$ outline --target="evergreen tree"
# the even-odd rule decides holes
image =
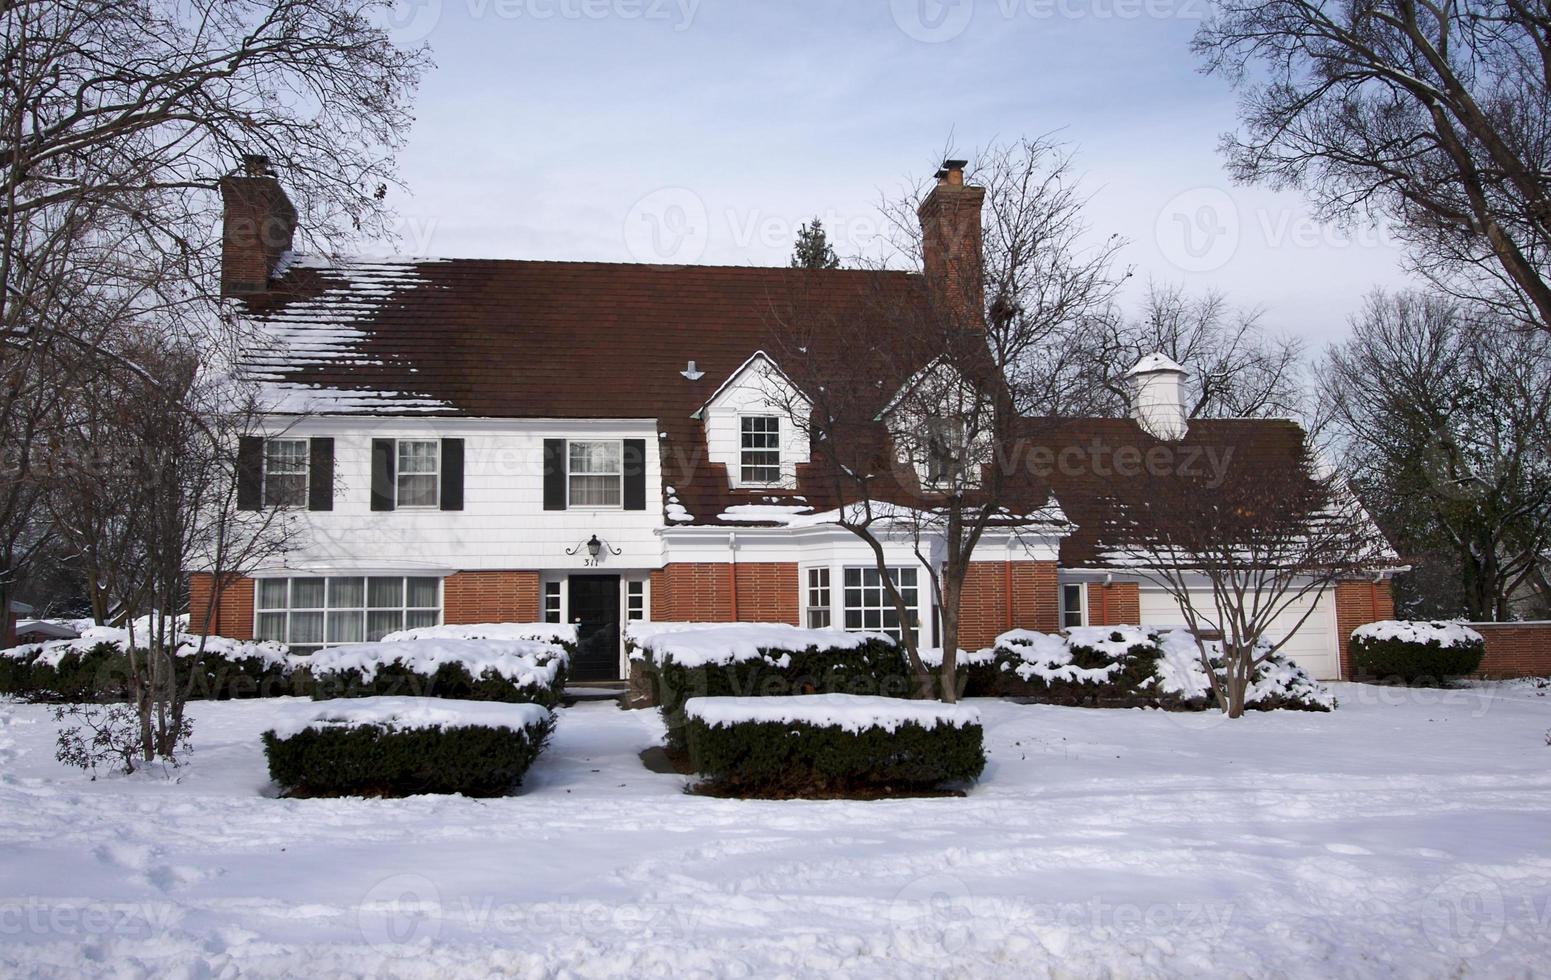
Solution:
[[[806,223],[799,228],[791,261],[791,267],[796,268],[821,269],[834,269],[840,267],[840,262],[833,248],[829,246],[820,220],[816,216],[810,224]]]

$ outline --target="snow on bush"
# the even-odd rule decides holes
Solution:
[[[1358,676],[1381,680],[1396,680],[1406,683],[1438,683],[1476,671],[1485,653],[1485,642],[1481,634],[1460,623],[1444,621],[1426,622],[1400,621],[1381,621],[1360,627],[1353,631],[1349,647],[1354,671]]]
[[[483,701],[530,702],[553,707],[562,697],[568,652],[556,643],[537,640],[451,639],[405,639],[392,642],[353,644],[326,648],[312,654],[310,666],[314,698],[414,695]]]
[[[1327,687],[1314,680],[1299,666],[1286,658],[1274,655],[1257,666],[1246,693],[1246,707],[1267,710],[1282,708],[1323,711],[1334,710],[1337,702]],[[1178,701],[1180,706],[1204,709],[1216,706],[1211,686],[1195,636],[1187,630],[1177,629],[1157,636],[1161,653],[1153,689]],[[1206,641],[1207,652],[1215,669],[1221,670],[1221,644],[1217,641]],[[1262,640],[1261,650],[1267,649],[1269,644]]]
[[[905,722],[931,728],[941,724],[961,727],[980,723],[979,711],[970,706],[940,702],[831,693],[796,696],[751,698],[745,697],[701,697],[690,700],[686,707],[686,717],[714,726],[748,722],[767,723],[800,723],[824,727],[837,727],[850,732],[858,732],[866,728],[879,728],[892,732]]]
[[[130,696],[128,652],[132,644],[143,651],[151,636],[148,619],[141,618],[131,628],[79,624],[80,637],[21,645],[0,651],[0,693],[50,701],[84,701],[121,700]],[[203,637],[187,632],[187,616],[173,620],[168,631],[175,645],[174,674],[178,684],[187,685],[203,638],[204,647],[190,690],[193,699],[222,699],[304,694],[305,676],[295,674],[296,660],[285,645],[268,641],[242,641],[216,636]]]
[[[631,623],[625,634],[635,670],[642,672],[650,697],[660,708],[667,726],[670,749],[679,753],[685,749],[683,707],[690,698],[710,696],[781,696],[797,694],[836,693],[902,696],[911,690],[904,657],[898,645],[887,634],[847,632],[833,629],[810,630],[782,624]]]
[[[400,642],[418,640],[451,639],[486,640],[526,640],[573,646],[578,639],[575,625],[542,623],[486,623],[472,624],[440,625],[395,631],[384,636],[381,642]]]
[[[510,704],[403,697],[374,697],[321,705],[286,705],[279,722],[262,736],[271,777],[287,796],[405,796],[426,793],[459,793],[480,797],[503,795],[515,789],[553,731],[554,719],[549,710],[537,704]]]
[[[706,778],[701,790],[739,797],[874,796],[934,790],[946,784],[965,784],[977,778],[985,766],[983,731],[978,712],[969,706],[838,693],[785,697],[708,697],[691,699],[685,711],[690,766]]]

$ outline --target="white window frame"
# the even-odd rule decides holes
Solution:
[[[445,615],[445,580],[437,576],[409,574],[393,575],[361,575],[304,575],[261,578],[255,582],[254,613],[255,636],[277,640],[288,645],[292,644],[292,616],[297,613],[310,614],[321,613],[323,617],[322,641],[316,642],[299,642],[295,645],[311,650],[368,641],[370,613],[398,612],[400,620],[400,629],[407,628],[408,614],[434,612],[434,622],[427,625],[441,625]],[[361,614],[361,640],[329,640],[329,617],[335,613]],[[330,606],[330,579],[355,579],[361,581],[362,591],[360,605]],[[372,579],[400,579],[400,601],[398,606],[370,606],[370,583]],[[323,583],[324,601],[322,606],[297,606],[293,604],[294,582],[320,579]],[[408,582],[411,578],[436,581],[436,603],[434,607],[408,605],[409,593]],[[284,607],[263,605],[265,584],[270,582],[285,582],[285,603]],[[282,637],[265,637],[261,626],[265,618],[283,615]]]
[[[404,438],[395,440],[394,496],[396,509],[413,510],[438,510],[441,504],[441,471],[442,461],[440,440],[432,438]],[[400,501],[401,480],[406,476],[428,476],[432,477],[434,499],[430,504],[405,504]],[[402,445],[420,443],[432,446],[432,454],[435,464],[431,472],[416,471],[412,473],[406,473],[403,468]]]
[[[802,567],[802,578],[799,584],[803,601],[803,623],[806,628],[831,628],[834,623],[833,594],[833,571],[829,565],[813,565]],[[814,614],[821,614],[824,620],[823,624],[814,624]]]
[[[622,620],[624,624],[639,621],[645,622],[649,619],[650,606],[649,601],[649,582],[644,579],[623,579]]]
[[[741,487],[781,487],[787,483],[784,447],[784,427],[781,413],[772,411],[746,411],[737,414],[738,476],[737,484]],[[746,433],[744,429],[745,420],[773,420],[775,424],[775,447],[749,447],[745,445],[745,435],[767,436],[771,433]],[[746,471],[751,465],[745,462],[747,453],[775,453],[775,479],[759,480],[747,478]],[[754,468],[771,469],[772,463],[754,464]]]
[[[838,590],[834,588],[832,579],[832,596],[839,595],[834,600],[840,614],[839,623],[841,628],[849,632],[888,632],[887,626],[869,627],[866,623],[866,612],[877,610],[880,619],[894,609],[880,580],[878,587],[880,598],[878,607],[864,605],[857,607],[862,616],[861,625],[851,627],[848,614],[851,610],[847,598],[847,593],[851,587],[848,583],[848,573],[855,570],[864,582],[868,572],[877,572],[876,566],[871,564],[843,564],[840,570],[840,582]],[[916,601],[909,609],[916,621],[908,627],[914,629],[919,640],[930,626],[926,612],[929,608],[925,592],[929,585],[923,582],[922,569],[916,564],[889,565],[889,571],[893,573],[908,571],[915,576]],[[864,583],[860,588],[869,588]]]
[[[310,485],[310,439],[278,437],[264,439],[261,467],[261,503],[266,508],[302,509],[307,507]],[[270,473],[271,447],[279,443],[301,444],[302,448],[301,456],[302,464],[299,472]],[[271,476],[301,476],[302,489],[299,502],[284,504],[270,502],[269,483]]]
[[[542,583],[541,606],[541,614],[545,623],[554,624],[565,624],[565,584],[563,579],[548,579]]]
[[[566,444],[566,465],[565,482],[567,510],[588,510],[611,511],[623,509],[624,451],[624,439],[567,439]],[[578,444],[608,444],[618,448],[619,467],[617,473],[595,472],[577,472],[571,469],[571,447]],[[572,501],[572,480],[573,476],[588,477],[614,477],[618,482],[618,502],[614,504],[577,504]]]
[[[1059,601],[1060,605],[1059,614],[1059,623],[1061,629],[1071,628],[1089,625],[1088,604],[1088,583],[1074,582],[1066,582],[1060,584]],[[1077,589],[1077,608],[1073,609],[1069,607],[1067,596],[1067,589]],[[1067,621],[1068,612],[1076,612],[1080,622],[1073,624]]]

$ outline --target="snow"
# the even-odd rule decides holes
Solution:
[[[474,678],[492,672],[520,686],[535,685],[548,687],[554,684],[558,671],[568,660],[564,649],[546,642],[529,640],[417,639],[373,643],[353,644],[324,648],[311,655],[310,667],[314,677],[333,672],[356,672],[364,682],[373,681],[380,667],[395,662],[422,676],[432,676],[444,663],[462,664]]]
[[[2,657],[25,658],[37,653],[37,662],[57,667],[63,657],[69,653],[83,654],[99,644],[108,643],[126,651],[130,645],[131,629],[126,627],[97,626],[86,620],[73,622],[72,626],[80,632],[80,637],[17,646],[0,651]],[[240,641],[218,636],[205,637],[204,657],[232,660],[258,658],[267,666],[285,666],[289,659],[288,646],[271,641]],[[180,656],[191,656],[199,647],[200,636],[187,632],[187,616],[180,616],[172,627],[176,636]],[[149,617],[141,617],[132,624],[135,645],[143,648],[151,635]]]
[[[269,730],[283,740],[306,730],[367,725],[379,725],[398,730],[439,729],[451,727],[477,726],[518,730],[540,726],[550,718],[550,711],[536,704],[473,701],[420,697],[370,697],[355,699],[339,699],[323,702],[296,702],[289,698],[276,714]]]
[[[1435,643],[1444,648],[1479,644],[1483,642],[1482,635],[1460,622],[1444,621],[1423,622],[1419,621],[1379,621],[1358,627],[1352,634],[1353,639],[1360,637],[1375,640],[1398,640],[1422,644]]]
[[[181,770],[89,778],[54,761],[56,725],[47,706],[0,701],[0,975],[112,977],[757,977],[1320,977],[1529,976],[1551,962],[1550,701],[1522,687],[1444,690],[1337,684],[1338,713],[1261,712],[1246,717],[972,701],[983,721],[989,768],[967,797],[878,801],[735,801],[684,794],[686,777],[648,772],[636,756],[663,738],[659,714],[594,703],[559,710],[556,732],[515,797],[279,800],[268,778],[259,737],[295,699],[193,703],[194,752]]]
[[[767,504],[742,504],[729,506],[718,515],[718,519],[725,522],[737,522],[790,524],[793,518],[814,513],[812,508],[805,504],[795,505]]]
[[[576,626],[569,624],[532,623],[486,623],[477,624],[441,625],[408,629],[389,633],[382,638],[382,642],[400,642],[414,640],[452,639],[503,640],[527,640],[548,643],[575,643],[577,639]]]
[[[1187,630],[1175,629],[1158,636],[1163,658],[1158,662],[1156,685],[1161,692],[1182,694],[1187,699],[1212,697],[1210,682],[1194,635]],[[1277,697],[1288,696],[1329,709],[1337,707],[1337,699],[1327,685],[1314,680],[1300,667],[1285,658],[1277,657],[1259,665],[1246,691],[1246,703],[1252,705]],[[1221,653],[1221,642],[1209,640],[1206,645],[1208,655],[1217,658]],[[1261,650],[1269,649],[1269,643],[1262,640]]]
[[[881,633],[848,632],[840,629],[805,629],[785,624],[765,623],[632,623],[627,629],[626,637],[635,644],[632,658],[643,659],[647,654],[660,661],[671,659],[680,666],[691,667],[732,663],[758,659],[766,651],[800,652],[815,647],[822,649],[854,649],[870,639],[881,639],[892,644],[892,639]]]
[[[994,663],[996,655],[994,648],[985,648],[971,653],[960,648],[957,652],[955,661],[956,667],[982,666]],[[939,647],[920,647],[917,652],[923,663],[930,667],[940,667],[943,659],[943,649]]]
[[[823,727],[837,727],[853,733],[872,728],[893,732],[902,724],[913,723],[925,728],[936,728],[939,724],[958,727],[980,724],[979,711],[970,705],[883,697],[830,693],[792,696],[750,697],[699,697],[690,699],[685,706],[685,715],[714,727],[728,726],[742,722],[769,723],[802,723]]]

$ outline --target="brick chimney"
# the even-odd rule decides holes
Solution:
[[[985,188],[965,185],[964,170],[967,160],[945,160],[936,177],[937,183],[917,210],[923,234],[923,266],[932,302],[947,316],[969,328],[984,329],[984,299],[981,211]]]
[[[224,206],[221,271],[221,295],[225,297],[260,294],[267,291],[273,273],[282,256],[292,249],[298,213],[270,168],[268,158],[262,155],[244,155],[240,172],[224,176],[219,183]]]

